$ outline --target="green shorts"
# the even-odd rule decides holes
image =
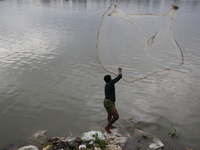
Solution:
[[[106,109],[108,113],[114,106],[115,108],[115,102],[109,99],[104,99],[104,106]]]

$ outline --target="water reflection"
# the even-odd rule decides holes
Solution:
[[[199,1],[151,1],[129,0],[125,1],[115,0],[109,1],[105,0],[69,1],[43,0],[39,1],[15,0],[4,1],[0,0],[0,16],[1,20],[0,25],[0,68],[0,133],[1,149],[7,148],[11,142],[17,144],[25,140],[36,131],[43,129],[48,129],[49,136],[61,136],[69,131],[79,134],[87,130],[90,126],[106,123],[106,113],[102,105],[104,81],[103,83],[104,70],[99,65],[96,58],[96,37],[100,19],[102,15],[111,3],[116,3],[120,8],[126,12],[139,13],[156,13],[161,14],[170,8],[172,3],[181,7],[175,25],[175,37],[183,50],[186,60],[184,65],[176,70],[163,74],[132,84],[122,82],[116,87],[117,93],[117,105],[121,117],[117,125],[123,129],[128,125],[144,129],[153,133],[164,139],[169,128],[174,127],[178,130],[183,132],[179,141],[180,145],[198,149],[199,133],[199,105],[199,75],[200,71],[199,50],[199,5]],[[122,118],[132,116],[137,122],[124,121]],[[178,143],[167,138],[166,143],[173,143],[174,146]]]

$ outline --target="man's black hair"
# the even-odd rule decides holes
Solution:
[[[107,84],[110,80],[111,82],[111,76],[109,75],[105,75],[104,78],[104,80]]]

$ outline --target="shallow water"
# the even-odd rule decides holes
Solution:
[[[169,10],[172,4],[180,7],[175,24],[174,35],[182,49],[184,54],[184,65],[172,71],[167,72],[133,83],[128,83],[121,81],[116,85],[117,99],[116,105],[120,115],[120,119],[115,125],[123,131],[132,133],[132,128],[138,128],[155,135],[161,139],[168,149],[184,149],[184,147],[189,147],[195,149],[199,149],[200,133],[200,117],[199,113],[200,107],[199,81],[200,65],[200,41],[200,19],[199,15],[200,11],[200,1],[179,0],[167,1],[163,0],[159,1],[120,1],[116,0],[110,1],[80,1],[76,0],[62,1],[38,0],[39,1],[13,0],[9,0],[0,2],[0,70],[0,149],[5,149],[16,145],[26,140],[33,134],[39,130],[48,129],[48,136],[62,136],[66,134],[70,131],[75,135],[80,135],[83,131],[88,131],[91,126],[102,125],[106,125],[106,113],[102,105],[103,97],[103,85],[104,87],[103,77],[106,73],[100,66],[97,61],[96,40],[97,32],[101,17],[111,3],[117,4],[119,8],[135,14],[142,13],[146,13],[161,14]],[[176,140],[171,139],[167,134],[173,128],[181,132],[181,136]],[[134,138],[128,145],[129,149],[136,149],[136,142]],[[124,117],[133,117],[134,121],[123,120]]]

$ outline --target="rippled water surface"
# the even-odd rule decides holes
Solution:
[[[83,131],[88,131],[91,126],[102,125],[106,125],[106,112],[101,104],[104,98],[103,88],[104,84],[103,77],[106,73],[100,66],[97,60],[96,40],[97,32],[102,15],[112,3],[117,4],[120,9],[137,14],[144,13],[162,14],[171,8],[171,4],[180,6],[175,24],[174,35],[176,39],[183,51],[185,60],[183,65],[172,71],[167,72],[139,81],[132,83],[127,83],[121,80],[116,86],[117,100],[116,106],[120,115],[120,120],[115,123],[118,128],[133,134],[132,130],[127,128],[127,126],[140,129],[155,135],[161,139],[167,149],[184,149],[188,147],[195,149],[199,149],[200,133],[200,96],[199,92],[200,72],[200,2],[196,0],[175,0],[169,1],[165,0],[153,1],[146,0],[142,1],[121,1],[115,0],[111,1],[83,0],[54,1],[48,0],[0,0],[0,7],[0,115],[0,149],[7,149],[20,143],[27,140],[32,134],[39,130],[48,129],[48,136],[62,136],[66,134],[70,131],[75,135],[80,135]],[[167,134],[173,128],[181,132],[181,136],[176,140],[171,139]],[[134,138],[128,145],[128,149],[136,149]],[[126,117],[133,117],[134,121],[123,120]]]

